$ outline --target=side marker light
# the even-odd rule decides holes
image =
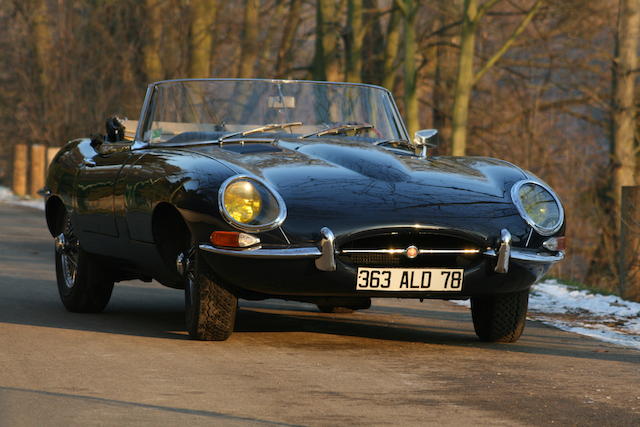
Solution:
[[[260,243],[260,239],[257,237],[247,233],[223,231],[215,231],[211,233],[210,238],[211,243],[215,246],[243,248],[253,246]]]

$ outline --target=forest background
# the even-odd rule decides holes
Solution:
[[[394,93],[411,132],[424,128],[438,128],[441,136],[436,155],[463,154],[503,158],[533,172],[556,189],[565,206],[567,221],[567,259],[553,268],[551,275],[606,290],[625,292],[626,278],[621,276],[619,253],[620,229],[620,186],[637,184],[637,54],[640,25],[640,0],[115,0],[0,0],[0,130],[0,185],[10,186],[13,145],[22,142],[60,146],[71,139],[103,131],[105,118],[114,114],[136,119],[148,83],[157,80],[188,77],[244,77],[302,79],[362,82],[383,85]]]

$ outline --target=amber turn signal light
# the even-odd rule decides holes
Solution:
[[[246,233],[223,231],[215,231],[211,233],[210,238],[211,243],[216,246],[231,247],[243,248],[253,246],[261,242],[258,237]]]

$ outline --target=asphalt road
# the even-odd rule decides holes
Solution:
[[[313,306],[276,301],[242,302],[234,335],[226,342],[191,342],[183,331],[183,293],[153,284],[129,282],[116,285],[111,302],[104,313],[96,315],[66,313],[59,300],[55,283],[52,241],[44,226],[43,212],[0,204],[0,426],[45,425],[295,425],[640,425],[640,353],[529,322],[521,340],[514,344],[487,344],[476,341],[468,310],[443,301],[378,300],[370,310],[348,315],[320,314]]]

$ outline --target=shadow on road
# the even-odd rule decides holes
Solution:
[[[264,424],[278,426],[294,426],[296,425],[249,417],[236,416],[219,412],[202,410],[198,410],[166,406],[141,403],[126,401],[103,398],[99,397],[46,391],[0,386],[0,397],[7,401],[9,394],[14,395],[10,398],[17,398],[23,401],[28,401],[33,398],[48,398],[56,400],[59,399],[66,405],[76,402],[103,405],[108,406],[112,412],[115,407],[120,407],[127,411],[134,409],[140,409],[158,411],[183,415],[187,415],[210,418],[212,422],[221,422],[227,425],[230,423],[234,424],[240,422],[243,426],[247,423],[254,424]]]
[[[263,340],[279,345],[273,334],[284,333],[303,333],[314,334],[313,339],[296,340],[288,339],[279,344],[289,347],[308,347],[312,345],[325,350],[343,344],[323,335],[351,337],[390,342],[427,344],[460,347],[471,347],[488,350],[550,355],[629,362],[629,356],[624,350],[575,335],[562,332],[535,322],[529,322],[522,339],[514,344],[495,344],[478,342],[473,332],[469,313],[460,308],[444,305],[434,308],[376,305],[371,310],[347,314],[319,314],[313,305],[288,303],[275,300],[260,302],[242,301],[232,341],[240,340],[249,335],[253,340],[263,334]],[[0,275],[0,322],[45,327],[178,340],[189,339],[184,330],[184,304],[182,291],[144,285],[118,285],[114,290],[114,297],[103,314],[80,314],[66,312],[60,304],[54,282],[42,280],[21,281],[18,292],[8,286],[15,278]]]

